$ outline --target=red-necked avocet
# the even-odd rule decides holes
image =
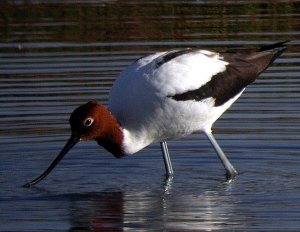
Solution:
[[[224,167],[228,178],[232,178],[238,173],[225,155],[212,134],[211,129],[213,124],[231,105],[242,93],[247,85],[255,81],[258,75],[266,69],[286,48],[286,41],[261,47],[257,50],[253,49],[245,49],[229,50],[221,53],[199,49],[178,49],[152,54],[139,59],[125,69],[116,80],[110,93],[108,108],[95,101],[90,101],[74,110],[70,118],[72,135],[62,150],[46,171],[42,175],[25,185],[27,187],[36,184],[49,174],[70,149],[79,141],[94,140],[117,158],[133,154],[153,143],[160,143],[163,155],[167,176],[173,176],[173,171],[166,141],[179,138],[195,132],[204,132],[214,148]]]

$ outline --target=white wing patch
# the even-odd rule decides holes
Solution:
[[[209,82],[213,76],[220,72],[224,72],[228,63],[221,59],[218,53],[214,53],[209,51],[203,50],[198,50],[190,53],[179,56],[169,61],[162,65],[157,69],[155,69],[154,64],[155,62],[152,63],[152,75],[151,80],[156,87],[160,90],[160,92],[166,96],[180,94],[189,91],[197,89]]]

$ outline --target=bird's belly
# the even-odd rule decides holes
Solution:
[[[148,114],[139,115],[139,113],[144,111],[136,109],[131,115],[125,115],[123,122],[125,130],[125,141],[128,153],[134,153],[152,143],[175,139],[188,135],[196,131],[203,131],[209,129],[215,121],[226,109],[218,107],[214,107],[214,99],[209,98],[200,102],[192,101],[180,101],[180,102],[170,99],[166,99],[162,102],[157,103],[157,106],[151,109],[144,109]]]
[[[192,133],[196,131],[202,131],[207,129],[205,128],[210,128],[213,123],[216,119],[216,114],[218,114],[217,118],[220,116],[216,110],[214,106],[214,99],[209,98],[200,102],[192,101],[186,101],[182,102],[171,100],[172,101],[159,117],[156,118],[157,121],[161,120],[159,124],[158,130],[160,140],[168,140],[182,137]]]

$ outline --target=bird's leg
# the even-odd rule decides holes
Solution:
[[[173,176],[174,174],[171,162],[169,153],[167,145],[167,142],[166,141],[162,141],[161,143],[160,141],[160,144],[163,156],[165,167],[166,172],[166,176],[169,177]]]
[[[207,137],[214,148],[226,171],[226,175],[227,179],[233,179],[238,173],[231,163],[230,162],[218,144],[211,132],[212,131],[206,131],[204,132]]]

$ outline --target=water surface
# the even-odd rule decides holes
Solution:
[[[294,1],[175,1],[75,1],[8,1],[0,4],[0,107],[0,202],[0,231],[219,231],[247,231],[251,230],[268,231],[281,231],[296,230],[300,228],[300,147],[299,143],[300,135],[300,38],[300,4]],[[200,47],[217,50],[247,46],[257,47],[281,40],[292,40],[287,51],[247,89],[237,102],[214,124],[214,134],[225,152],[240,173],[236,180],[229,183],[225,181],[223,168],[209,143],[202,134],[194,134],[177,141],[170,141],[169,146],[176,177],[167,181],[164,177],[164,168],[159,145],[153,144],[135,155],[117,160],[94,142],[79,143],[47,178],[34,188],[26,189],[19,186],[40,174],[56,156],[70,135],[68,119],[72,109],[94,98],[106,106],[110,89],[116,77],[129,64],[143,55],[176,47]]]

